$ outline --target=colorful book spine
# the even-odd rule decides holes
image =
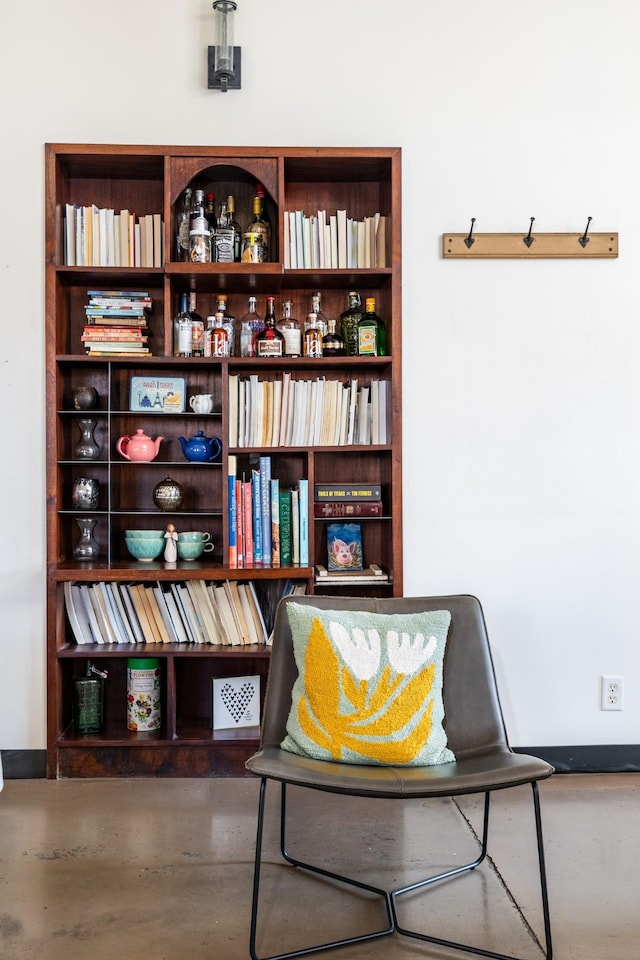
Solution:
[[[236,530],[237,558],[237,567],[240,568],[244,567],[244,530],[243,511],[242,488],[242,481],[236,478],[235,485]]]
[[[348,483],[328,484],[316,483],[314,487],[314,500],[323,502],[328,501],[380,501],[382,497],[381,484],[366,484]]]
[[[299,509],[299,492],[297,487],[291,490],[291,522],[292,544],[292,564],[299,564],[300,560]]]
[[[260,483],[260,475],[259,470],[252,469],[252,505],[254,548],[254,562],[257,566],[261,566],[263,562],[262,541],[262,513]]]
[[[281,490],[279,496],[280,528],[280,557],[282,566],[292,565],[293,560],[292,527],[292,494],[290,490]]]
[[[276,478],[271,478],[270,485],[271,494],[270,499],[271,531],[272,566],[277,567],[281,565],[280,525],[280,501],[279,480]]]
[[[251,481],[243,481],[242,486],[243,520],[244,534],[244,564],[246,568],[252,567],[254,563],[254,546],[253,523],[252,496],[252,486]]]
[[[229,567],[233,569],[237,568],[238,563],[237,546],[237,521],[236,498],[236,482],[237,460],[236,455],[228,455],[228,514],[229,534],[228,561]]]
[[[308,479],[300,479],[298,484],[299,494],[299,513],[300,553],[300,566],[309,566],[309,492]]]
[[[262,530],[262,561],[264,565],[271,565],[272,559],[271,534],[271,511],[270,507],[271,501],[271,460],[270,456],[259,456],[260,488],[261,516]]]

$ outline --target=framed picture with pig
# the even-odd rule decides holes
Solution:
[[[363,571],[363,558],[361,524],[357,523],[329,523],[327,527],[327,571]]]

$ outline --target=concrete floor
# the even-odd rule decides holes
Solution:
[[[6,781],[0,800],[0,959],[8,960],[247,960],[258,780],[160,780]],[[640,954],[640,773],[560,775],[540,784],[556,960],[635,960]],[[428,873],[435,866],[466,862],[475,855],[475,832],[480,828],[481,802],[475,798],[407,804],[354,800],[292,792],[290,848],[310,856],[315,853],[330,870],[369,871],[381,886],[395,886]],[[412,899],[406,912],[436,935],[481,943],[488,949],[533,959],[542,956],[534,935],[542,936],[528,786],[496,795],[493,804],[493,864]],[[273,789],[270,804],[263,921],[258,950],[266,956],[335,936],[355,924],[360,930],[379,921],[379,912],[360,895],[338,893],[329,883],[282,864],[276,845],[277,792]],[[441,960],[465,956],[394,935],[325,954],[347,960]],[[330,840],[340,823],[339,840],[332,851]]]

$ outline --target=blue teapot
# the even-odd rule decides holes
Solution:
[[[218,438],[214,437],[209,438],[205,437],[201,429],[198,433],[187,441],[183,436],[178,437],[184,455],[187,460],[193,462],[211,462],[221,455],[222,443]]]

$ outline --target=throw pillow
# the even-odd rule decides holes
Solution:
[[[299,755],[357,764],[430,765],[454,761],[443,726],[442,667],[451,614],[446,610],[401,614],[382,614],[348,610],[328,610],[292,602],[287,605],[298,675],[292,691],[292,704],[282,748]]]

